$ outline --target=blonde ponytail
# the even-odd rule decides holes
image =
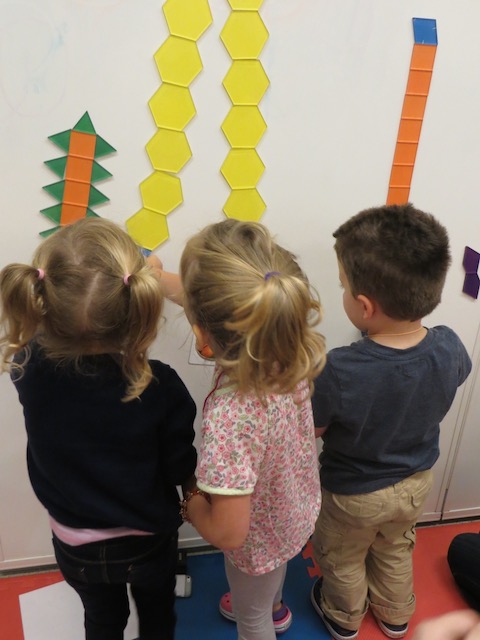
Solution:
[[[291,392],[303,379],[311,383],[321,370],[325,361],[325,344],[323,336],[314,330],[321,318],[321,308],[318,298],[292,254],[275,243],[266,228],[260,224],[228,220],[206,228],[188,242],[181,259],[181,272],[185,293],[185,307],[190,318],[210,334],[216,346],[217,360],[237,383],[242,392],[253,391],[260,396],[270,392]]]
[[[44,306],[42,291],[43,287],[43,277],[39,279],[39,270],[29,265],[14,263],[4,267],[0,273],[0,287],[1,315],[0,322],[2,329],[0,336],[1,366],[3,370],[8,370],[13,355],[22,350],[35,335],[41,323]]]

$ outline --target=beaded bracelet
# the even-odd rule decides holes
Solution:
[[[209,504],[211,503],[211,498],[209,494],[202,490],[197,487],[190,491],[186,491],[184,498],[180,503],[180,514],[182,518],[183,522],[192,523],[188,515],[188,503],[194,496],[198,495],[202,496],[206,499]]]

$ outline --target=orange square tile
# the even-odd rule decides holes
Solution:
[[[432,74],[431,70],[423,71],[425,70],[413,70],[411,69],[409,73],[406,92],[407,94],[411,94],[424,96],[428,95]]]
[[[62,210],[60,224],[63,226],[73,223],[85,217],[86,215],[87,207],[68,203],[64,203],[62,206]]]
[[[407,142],[402,142],[398,141],[396,147],[394,155],[393,164],[414,165],[418,144],[419,143]]]
[[[401,116],[402,118],[423,119],[427,98],[426,96],[413,95],[409,95],[405,95]]]
[[[90,183],[92,174],[93,160],[70,155],[67,158],[65,177],[67,179],[74,180],[80,182],[85,182]]]
[[[432,70],[434,65],[434,61],[436,53],[437,47],[433,45],[428,45],[416,44],[413,48],[410,68],[415,69]]]
[[[71,132],[69,150],[69,154],[85,158],[93,159],[95,154],[96,139],[96,135],[72,130]]]
[[[388,193],[386,205],[399,204],[406,204],[409,200],[409,195],[410,189],[408,188],[390,187]]]
[[[90,184],[66,179],[63,198],[64,203],[84,206],[88,205],[90,189]]]
[[[411,119],[401,118],[400,125],[398,135],[398,141],[407,142],[411,142],[418,143],[420,135],[422,124],[422,120],[415,119]]]
[[[411,181],[413,173],[413,165],[401,165],[393,164],[390,179],[390,185],[393,187],[405,187],[410,188]]]

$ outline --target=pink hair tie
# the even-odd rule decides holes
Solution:
[[[37,276],[39,280],[43,280],[45,276],[45,271],[43,269],[39,268],[37,270]]]
[[[125,274],[123,278],[123,283],[124,281],[125,286],[129,286],[130,285],[129,280],[129,278],[131,274],[127,273],[129,274]]]

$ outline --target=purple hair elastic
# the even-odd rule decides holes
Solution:
[[[123,283],[124,281],[125,286],[129,286],[129,278],[131,274],[130,273],[126,273],[123,278]]]
[[[272,272],[267,272],[264,277],[264,280],[267,281],[273,276],[277,276],[280,275],[280,272],[276,271],[270,271]]]
[[[45,276],[45,271],[43,269],[39,268],[37,270],[37,276],[39,280],[43,280]]]

